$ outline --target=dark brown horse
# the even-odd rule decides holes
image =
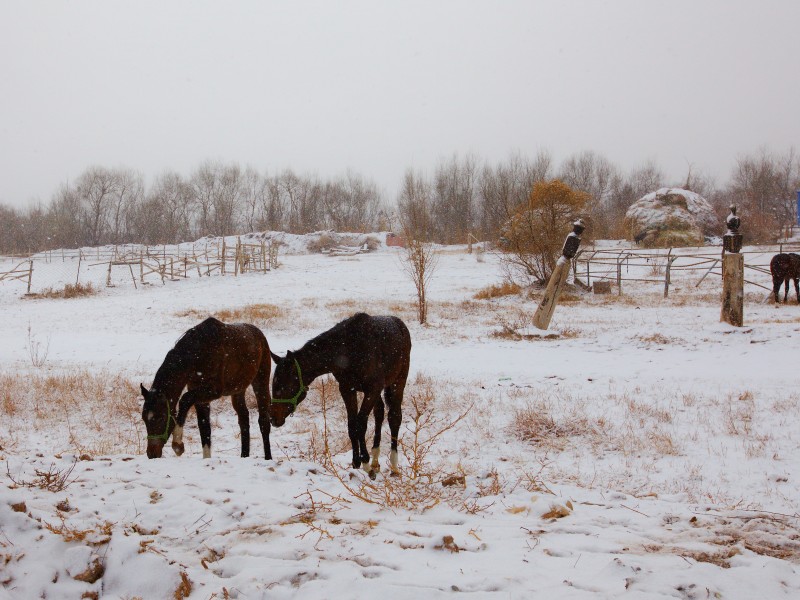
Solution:
[[[407,327],[399,318],[391,316],[372,316],[359,312],[309,341],[299,351],[288,352],[284,358],[271,354],[276,364],[272,385],[273,397],[270,410],[272,424],[279,428],[305,397],[310,383],[323,374],[331,373],[337,381],[347,411],[349,435],[353,451],[353,468],[370,463],[366,443],[367,418],[374,411],[375,429],[369,474],[373,479],[379,469],[379,452],[385,403],[391,435],[390,465],[393,473],[397,473],[397,441],[402,418],[401,405],[410,363],[411,338]],[[363,400],[359,410],[356,392],[363,392]]]
[[[776,255],[771,259],[770,266],[770,270],[773,281],[773,290],[776,303],[779,303],[779,293],[782,282],[785,286],[784,303],[787,302],[789,290],[790,280],[794,281],[795,290],[798,303],[800,303],[800,285],[797,280],[800,279],[800,255],[793,253],[781,253]]]
[[[229,394],[238,417],[241,436],[241,456],[249,457],[249,413],[245,401],[245,391],[251,384],[258,403],[259,417],[258,421],[264,444],[265,458],[272,459],[269,441],[270,428],[268,408],[270,403],[269,380],[271,368],[270,351],[266,338],[260,329],[247,323],[225,324],[214,318],[209,318],[186,332],[169,352],[157,372],[150,390],[141,386],[144,403],[142,415],[148,434],[147,458],[161,458],[163,446],[172,434],[172,448],[179,457],[184,452],[183,429],[188,411],[194,405],[197,416],[204,458],[211,457],[210,401]],[[185,387],[187,392],[181,396]]]

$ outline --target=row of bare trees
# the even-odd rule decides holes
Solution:
[[[146,186],[142,175],[127,168],[90,167],[73,182],[59,187],[47,206],[37,205],[22,211],[0,205],[0,252],[25,252],[51,248],[136,242],[152,244],[169,243],[262,230],[275,230],[299,233],[327,229],[342,231],[373,231],[379,229],[408,229],[426,241],[443,243],[466,242],[469,237],[496,241],[519,208],[527,203],[535,183],[557,179],[589,196],[584,216],[589,224],[587,236],[595,238],[628,238],[631,233],[624,230],[624,215],[630,205],[645,194],[667,185],[689,188],[709,199],[723,219],[731,202],[739,204],[745,232],[751,242],[770,241],[785,233],[796,220],[795,190],[800,189],[800,161],[793,150],[778,155],[764,149],[738,159],[729,181],[721,185],[690,167],[682,181],[668,181],[658,166],[649,161],[627,172],[603,156],[588,150],[569,157],[558,165],[546,150],[532,157],[516,154],[497,164],[483,164],[475,155],[457,156],[441,160],[431,173],[409,170],[404,176],[397,198],[386,200],[375,183],[352,171],[330,181],[288,170],[270,176],[235,164],[205,162],[187,177],[172,171],[163,173]]]
[[[680,187],[699,193],[715,207],[722,225],[730,204],[737,204],[745,221],[749,240],[753,243],[771,241],[789,232],[796,220],[796,190],[800,189],[800,161],[793,150],[778,155],[762,148],[757,153],[739,158],[727,183],[720,185],[712,178],[687,167],[687,176],[680,181],[669,181],[655,163],[648,161],[626,173],[602,155],[589,151],[570,156],[557,166],[549,152],[541,152],[532,158],[515,154],[503,163],[479,167],[476,158],[469,156],[442,161],[430,177],[414,170],[406,173],[397,201],[399,211],[404,223],[414,231],[424,231],[428,240],[444,243],[465,242],[470,234],[489,240],[496,239],[507,227],[518,210],[527,203],[536,184],[557,179],[589,197],[582,216],[589,222],[588,238],[630,239],[632,233],[625,230],[625,214],[629,207],[642,196],[665,186]],[[569,224],[564,222],[564,235],[569,231]]]
[[[175,172],[167,172],[157,177],[147,190],[142,175],[129,169],[114,169],[96,166],[89,168],[72,183],[60,186],[47,207],[36,206],[23,213],[0,205],[0,251],[23,252],[62,247],[92,246],[132,242],[152,244],[175,243],[209,236],[221,236],[261,230],[277,230],[298,233],[327,229],[342,231],[365,231],[378,229],[382,207],[381,196],[376,184],[351,171],[328,182],[312,176],[301,176],[289,169],[273,176],[265,176],[250,168],[242,169],[238,165],[206,162],[186,178]]]

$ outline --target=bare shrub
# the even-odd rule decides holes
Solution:
[[[70,479],[73,470],[78,461],[76,459],[69,468],[63,469],[59,469],[53,464],[46,470],[34,469],[35,478],[27,481],[20,478],[16,478],[11,474],[9,465],[6,463],[7,476],[13,483],[16,487],[37,488],[53,492],[61,492],[76,480],[76,478]]]
[[[30,323],[28,323],[27,330],[27,339],[26,348],[33,366],[39,368],[45,365],[49,351],[50,336],[48,336],[46,345],[44,345],[36,339],[36,335],[32,331]]]
[[[332,248],[338,245],[338,241],[330,233],[323,233],[318,238],[309,240],[306,246],[307,250],[312,253],[319,253]]]
[[[311,452],[325,470],[337,479],[349,495],[365,502],[388,508],[401,508],[409,510],[427,510],[445,501],[457,509],[472,511],[480,510],[477,504],[464,501],[461,486],[445,486],[442,482],[452,476],[442,459],[435,459],[436,447],[440,439],[459,425],[471,410],[471,405],[457,415],[450,417],[445,416],[437,405],[436,391],[439,387],[429,380],[420,377],[407,388],[403,432],[398,446],[408,466],[399,465],[399,475],[369,480],[364,473],[340,466],[335,459],[336,454],[349,451],[349,440],[345,439],[343,443],[331,437],[328,425],[329,403],[334,396],[332,384],[322,388],[319,398],[323,420],[321,428],[312,432]]]

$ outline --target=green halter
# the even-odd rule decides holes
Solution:
[[[167,407],[167,420],[165,430],[163,434],[157,435],[148,435],[147,438],[149,440],[153,439],[156,440],[162,440],[166,443],[169,436],[169,432],[170,420],[175,421],[174,417],[172,416],[170,402],[168,398],[165,398],[166,403]]]
[[[271,402],[276,403],[284,403],[292,405],[292,410],[296,409],[300,396],[308,389],[303,383],[300,365],[295,358],[294,361],[296,367],[299,383],[300,381],[300,386],[296,394],[292,398],[286,399],[282,399],[272,398]]]

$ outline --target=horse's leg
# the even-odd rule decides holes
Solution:
[[[779,293],[782,280],[775,276],[773,278],[773,289],[775,301],[777,305],[779,302]]]
[[[787,303],[788,296],[789,290],[791,284],[790,281],[790,277],[787,275],[784,279],[784,304]]]
[[[185,449],[183,441],[183,429],[188,412],[196,403],[203,402],[209,402],[219,397],[211,388],[199,387],[186,392],[181,398],[179,402],[175,428],[174,427],[172,438],[172,446],[174,451],[178,456],[182,455]]]
[[[351,443],[353,454],[353,468],[358,469],[363,461],[360,453],[360,449],[358,433],[359,431],[357,393],[352,389],[346,389],[345,386],[340,385],[339,390],[345,404],[348,422],[348,433]],[[363,462],[369,461],[367,457]]]
[[[381,431],[385,413],[384,408],[384,402],[379,396],[374,405],[373,413],[374,417],[375,427],[373,443],[371,454],[370,473],[376,473],[380,471],[380,464],[379,459],[380,453]]]
[[[405,378],[401,383],[393,384],[387,387],[385,391],[385,397],[388,410],[388,421],[391,437],[390,464],[392,475],[399,475],[398,460],[398,441],[399,431],[402,421],[402,402],[405,384]]]
[[[210,415],[210,403],[203,402],[201,403],[196,403],[195,408],[203,453],[203,458],[211,458],[211,438]]]
[[[259,413],[258,422],[264,447],[265,459],[270,460],[272,459],[270,443],[270,432],[271,426],[269,418],[269,410],[271,398],[269,388],[269,380],[270,370],[268,367],[262,374],[261,369],[252,383],[252,387],[257,400],[258,412]]]
[[[250,445],[249,422],[249,413],[245,399],[245,392],[231,395],[233,407],[237,414],[240,429],[241,445],[241,457],[249,457]]]
[[[799,304],[800,304],[800,285],[799,280],[800,278],[795,277],[794,279],[794,283],[796,292],[796,297]]]
[[[374,412],[376,404],[382,402],[380,395],[380,387],[377,391],[373,390],[365,391],[361,406],[357,415],[359,449],[361,462],[364,469],[369,472],[371,478],[375,478],[377,472],[367,465],[370,463],[370,455],[367,448],[366,439],[369,415]]]

